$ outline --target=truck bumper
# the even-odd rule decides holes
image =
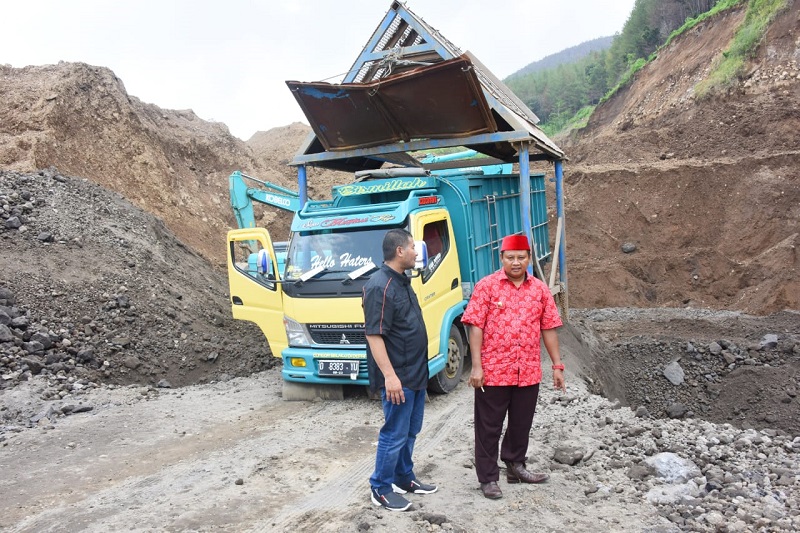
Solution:
[[[290,348],[282,350],[283,367],[282,376],[285,381],[304,383],[340,385],[369,385],[367,366],[366,352],[347,350],[320,350],[296,348]],[[343,376],[319,376],[319,360],[359,360],[359,371],[356,379],[352,379],[349,375]]]
[[[339,385],[369,385],[366,355],[364,352],[357,352],[345,350],[326,350],[324,353],[300,348],[288,348],[282,351],[282,357],[283,363],[282,376],[285,381],[304,383]],[[318,372],[319,366],[318,361],[327,359],[346,360],[359,360],[359,370],[357,378],[353,379],[349,376],[320,376]],[[444,369],[446,362],[446,357],[441,353],[428,360],[429,377],[432,377]]]

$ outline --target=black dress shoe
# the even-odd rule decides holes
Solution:
[[[499,486],[495,480],[490,482],[480,484],[480,488],[484,496],[489,499],[498,499],[502,498],[502,492]]]

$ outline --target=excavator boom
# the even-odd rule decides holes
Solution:
[[[295,213],[301,209],[300,201],[298,193],[285,188],[244,174],[240,171],[235,171],[230,175],[229,180],[231,204],[239,229],[256,228],[253,201]],[[251,187],[248,182],[256,185]]]

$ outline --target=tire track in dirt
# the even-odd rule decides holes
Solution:
[[[281,531],[316,530],[323,530],[331,517],[341,518],[343,505],[347,507],[344,512],[354,512],[362,510],[367,498],[369,487],[367,481],[374,467],[374,445],[370,453],[342,471],[330,472],[329,478],[318,491],[306,495],[303,501],[295,503],[291,508],[270,520],[270,526]],[[462,385],[457,391],[446,396],[440,397],[426,406],[425,420],[423,428],[418,437],[414,455],[416,459],[423,454],[432,453],[443,443],[453,435],[458,426],[471,416],[472,407],[466,387]]]
[[[318,409],[314,405],[283,402],[276,397],[264,403],[264,387],[270,384],[253,380],[246,395],[230,394],[220,401],[213,391],[185,392],[178,400],[167,397],[148,402],[148,410],[137,409],[136,405],[120,406],[89,417],[62,420],[44,444],[33,431],[22,434],[7,458],[0,454],[0,463],[15,467],[0,485],[7,496],[0,510],[3,517],[0,528],[16,523],[16,531],[89,530],[93,526],[105,531],[113,524],[126,528],[128,523],[137,522],[136,508],[165,506],[162,517],[170,516],[170,500],[178,507],[201,501],[204,489],[230,485],[240,472],[256,471],[261,454],[279,454],[292,446],[296,437],[290,426],[313,425],[314,417],[307,412]],[[114,515],[112,522],[104,521],[103,515]],[[43,456],[54,458],[41,466]],[[150,527],[162,527],[164,522],[156,522]],[[38,494],[34,500],[26,494]]]
[[[168,399],[152,401],[145,419],[134,417],[127,406],[111,414],[103,414],[91,441],[103,443],[74,456],[76,461],[59,465],[45,477],[66,478],[38,491],[38,503],[21,501],[3,523],[17,531],[49,531],[64,530],[105,531],[130,527],[184,530],[241,530],[242,526],[286,531],[315,527],[324,529],[327,518],[370,507],[367,481],[374,464],[374,446],[382,417],[379,403],[361,398],[325,403],[285,402],[275,399],[247,408],[258,395],[209,401],[212,395],[186,393],[177,406]],[[470,404],[459,392],[429,402],[415,456],[431,454],[469,414]],[[63,455],[63,442],[73,440],[88,427],[76,419],[62,421],[60,444],[36,451],[35,455]],[[184,437],[175,436],[172,422],[168,427],[151,421],[164,419],[164,414],[202,406],[206,406],[176,425],[191,430]],[[124,428],[136,428],[124,446],[119,446],[119,435],[129,431]],[[8,487],[26,487],[30,483],[19,479]],[[233,483],[238,477],[246,481],[241,486]],[[357,456],[355,461],[340,460]]]

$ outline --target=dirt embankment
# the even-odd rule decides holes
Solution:
[[[293,156],[309,128],[301,123],[258,133],[247,143],[231,135],[224,123],[201,120],[190,110],[167,110],[142,101],[126,92],[123,82],[108,68],[64,62],[54,65],[15,68],[0,65],[0,96],[4,103],[0,111],[0,168],[23,172],[33,172],[54,166],[65,175],[83,177],[121,194],[138,207],[157,216],[185,243],[218,266],[225,262],[224,235],[235,223],[229,201],[228,176],[235,170],[287,187],[295,187],[296,175],[286,164]],[[289,220],[275,209],[258,210],[260,223],[275,227],[278,238],[286,238]],[[310,172],[311,198],[326,197],[329,193],[332,173]]]
[[[572,160],[565,169],[571,303],[578,307],[619,306],[657,306],[735,309],[760,315],[800,307],[800,142],[800,77],[797,21],[800,5],[793,1],[769,29],[744,79],[727,91],[697,100],[693,91],[718,62],[744,16],[744,8],[730,11],[697,26],[660,51],[657,59],[637,73],[634,82],[596,110],[586,128],[561,143]],[[621,249],[624,243],[635,244],[635,251],[627,254]]]

